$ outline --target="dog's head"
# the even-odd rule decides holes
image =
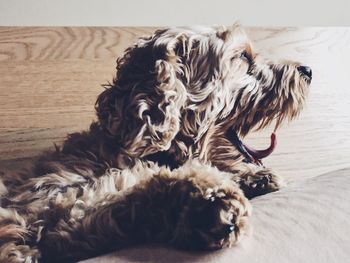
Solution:
[[[259,54],[255,53],[249,40],[240,27],[233,26],[229,28],[222,27],[174,28],[157,31],[150,37],[140,39],[134,46],[127,49],[124,57],[118,60],[117,75],[112,85],[105,90],[99,97],[96,104],[97,113],[101,127],[113,138],[118,141],[121,151],[132,157],[141,157],[168,149],[179,134],[196,142],[214,125],[224,129],[233,128],[236,132],[243,136],[253,129],[262,129],[276,120],[276,128],[286,119],[292,119],[298,115],[304,104],[311,78],[311,69],[298,63],[273,63],[262,58]],[[178,143],[180,148],[186,146]]]

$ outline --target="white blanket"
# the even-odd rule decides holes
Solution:
[[[253,213],[251,220],[252,231],[240,244],[234,247],[213,252],[197,253],[190,253],[157,246],[153,247],[149,246],[135,247],[122,250],[97,258],[84,261],[84,263],[133,262],[205,262],[226,263],[230,262],[239,263],[282,263],[286,262],[311,263],[339,263],[350,262],[350,169],[325,174],[317,177],[297,182],[288,186],[280,191],[256,198],[252,200],[253,208]]]

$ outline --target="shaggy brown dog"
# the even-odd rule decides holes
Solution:
[[[0,184],[1,205],[0,210],[0,262],[67,262],[100,254],[128,245],[146,242],[160,242],[188,249],[212,249],[231,245],[238,241],[247,228],[247,219],[250,214],[249,198],[277,190],[282,182],[271,170],[262,166],[259,159],[269,154],[273,150],[274,138],[271,147],[264,152],[254,151],[242,143],[238,136],[244,136],[254,129],[262,129],[274,121],[276,128],[286,119],[291,119],[297,116],[303,106],[311,79],[311,69],[296,63],[283,63],[275,64],[264,60],[254,52],[248,39],[238,26],[227,28],[221,27],[175,28],[156,31],[153,36],[140,39],[118,62],[116,78],[97,99],[96,106],[98,121],[92,124],[89,131],[70,135],[61,148],[43,155],[34,165],[33,170],[3,175]]]

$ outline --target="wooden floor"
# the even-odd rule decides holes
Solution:
[[[138,36],[148,34],[155,29],[149,28],[108,28],[94,27],[74,28],[70,27],[48,28],[32,28],[0,27],[0,166],[11,161],[36,156],[44,149],[52,147],[53,142],[60,143],[67,133],[87,128],[94,116],[94,102],[98,94],[103,90],[101,85],[111,80],[115,73],[115,60]],[[301,61],[313,68],[313,79],[307,108],[298,120],[284,126],[278,133],[278,147],[272,156],[265,160],[265,164],[274,168],[289,179],[298,179],[318,175],[325,172],[350,166],[350,87],[349,83],[350,71],[348,64],[350,60],[350,28],[248,28],[247,32],[260,52],[273,59],[284,58]],[[247,141],[257,147],[265,147],[269,142],[269,130],[256,134],[250,135]]]

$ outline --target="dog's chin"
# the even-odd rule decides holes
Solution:
[[[248,162],[254,163],[262,166],[262,159],[266,158],[272,154],[276,148],[277,144],[277,134],[278,130],[282,127],[284,123],[288,122],[296,118],[300,113],[303,108],[303,104],[292,105],[287,105],[286,110],[282,112],[282,111],[272,115],[264,115],[263,117],[259,116],[261,118],[255,118],[256,122],[248,126],[248,124],[242,125],[238,128],[232,126],[229,132],[230,132],[229,139],[242,154]],[[272,132],[270,138],[270,143],[268,147],[264,149],[256,149],[244,143],[244,139],[249,133],[254,132],[260,132],[269,128],[272,128]]]
[[[248,145],[244,142],[244,137],[250,133],[247,133],[243,136],[239,135],[239,132],[238,132],[233,129],[230,131],[234,134],[231,137],[231,141],[235,146],[243,155],[248,162],[255,163],[259,165],[262,165],[262,159],[267,157],[272,154],[276,147],[277,143],[277,136],[276,132],[277,128],[277,123],[275,123],[274,129],[270,137],[270,143],[268,147],[264,149],[256,149]],[[265,122],[257,129],[253,128],[249,130],[257,131],[260,131],[267,127],[271,126],[270,123]]]
[[[256,113],[252,118],[251,116],[251,121],[246,122],[239,125],[237,125],[236,121],[232,128],[241,138],[245,137],[249,134],[253,132],[260,132],[268,128],[273,127],[273,131],[275,132],[281,127],[282,127],[285,122],[288,122],[294,119],[300,114],[301,108],[297,108],[289,109],[288,112],[282,113],[284,112],[271,113],[267,115],[260,112]]]

